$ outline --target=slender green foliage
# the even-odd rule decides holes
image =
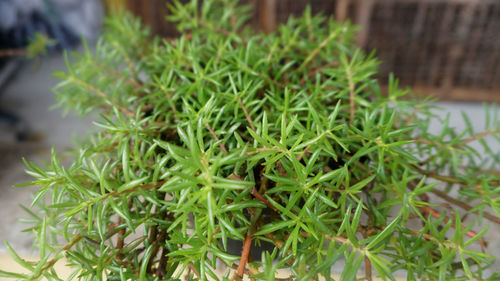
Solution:
[[[438,118],[428,100],[416,100],[391,77],[388,82],[388,93],[383,94],[376,78],[378,62],[373,53],[368,55],[353,44],[354,30],[348,23],[339,23],[321,16],[312,16],[309,9],[301,18],[291,18],[271,34],[257,34],[247,26],[249,7],[237,5],[236,0],[206,0],[202,3],[173,1],[169,20],[176,23],[182,35],[177,39],[152,38],[138,20],[126,15],[111,17],[106,22],[107,31],[93,52],[87,49],[68,65],[68,70],[57,74],[63,81],[54,89],[61,105],[83,114],[99,112],[95,125],[101,129],[75,151],[73,164],[65,167],[55,152],[47,168],[26,162],[34,185],[39,186],[33,205],[39,205],[41,214],[30,213],[41,259],[40,263],[28,263],[16,256],[16,260],[33,273],[25,275],[0,272],[4,276],[26,280],[59,279],[51,266],[64,256],[74,271],[72,278],[82,280],[179,280],[184,273],[192,280],[219,279],[214,271],[227,268],[224,280],[250,276],[256,280],[274,280],[277,269],[289,269],[290,280],[330,280],[332,266],[343,260],[346,264],[339,280],[354,280],[358,276],[375,274],[386,280],[394,280],[394,275],[403,274],[410,280],[499,280],[500,276],[488,269],[494,262],[493,256],[477,249],[485,244],[483,226],[500,221],[499,154],[490,150],[484,138],[499,138],[500,122],[495,108],[489,108],[485,131],[479,134],[470,126],[463,132],[456,132],[443,119],[441,134],[435,135],[428,133],[429,122]],[[274,249],[257,256],[248,246],[269,242]],[[450,202],[453,211],[432,202],[438,196]],[[470,145],[476,142],[482,144],[486,153],[481,154]],[[231,239],[242,242],[236,251],[230,249]],[[470,224],[460,220],[465,213],[474,218]]]

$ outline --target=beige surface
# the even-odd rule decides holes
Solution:
[[[10,256],[6,255],[0,255],[0,270],[2,270],[19,273],[26,273],[27,271],[16,263]],[[55,268],[59,275],[64,281],[72,273],[68,267],[65,267],[65,261],[61,261],[56,264]],[[0,276],[0,281],[9,281],[14,279],[1,278]],[[35,258],[23,258],[29,261],[33,261],[38,260]],[[333,276],[334,280],[338,280],[339,276]],[[377,278],[373,278],[374,281],[378,281],[382,279]],[[396,278],[397,281],[405,279],[400,278]],[[222,273],[218,272],[217,274],[222,276]],[[245,278],[244,280],[250,280]],[[282,277],[286,277],[285,275]]]
[[[6,255],[0,255],[0,270],[1,270],[18,273],[27,273],[28,271],[21,266],[16,263],[10,256]],[[69,276],[71,272],[69,268],[65,266],[63,261],[56,263],[55,268],[59,275],[59,277],[65,280]],[[27,257],[23,258],[28,261],[35,261],[38,259],[36,258],[30,257],[32,258],[25,258]],[[13,279],[4,278],[0,277],[0,281],[15,280]]]

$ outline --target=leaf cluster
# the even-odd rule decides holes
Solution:
[[[60,279],[51,266],[64,256],[74,270],[70,280],[179,280],[184,273],[191,280],[252,278],[256,280],[276,280],[277,269],[289,269],[289,280],[331,280],[332,266],[343,260],[346,264],[339,280],[355,280],[364,266],[366,278],[371,278],[372,270],[386,281],[403,272],[409,280],[499,280],[500,276],[489,269],[495,258],[477,247],[487,244],[483,239],[486,229],[475,233],[474,228],[500,222],[499,154],[489,150],[485,137],[498,138],[500,123],[496,111],[489,112],[485,131],[477,134],[470,125],[465,132],[455,132],[444,119],[440,135],[427,133],[430,122],[438,119],[427,100],[418,100],[398,87],[396,78],[389,78],[387,93],[383,93],[376,77],[378,62],[373,53],[367,55],[353,44],[355,30],[347,23],[341,23],[307,11],[300,18],[291,18],[271,34],[257,34],[247,26],[249,7],[239,5],[235,0],[206,0],[202,3],[173,1],[169,20],[176,23],[183,35],[176,39],[152,38],[139,20],[124,14],[109,18],[106,23],[107,31],[92,53],[88,48],[67,65],[68,71],[56,73],[62,80],[55,90],[61,105],[83,114],[99,112],[95,125],[101,129],[77,149],[71,165],[62,165],[54,152],[50,164],[43,168],[27,161],[28,173],[36,179],[30,183],[39,186],[33,204],[41,209],[37,214],[29,209],[40,255],[40,262],[32,263],[16,258],[31,274],[0,273],[20,280]],[[256,256],[250,245],[272,244],[272,250]],[[445,207],[432,203],[437,196],[449,202]],[[230,241],[241,241],[241,248],[231,252]],[[482,143],[487,153],[480,153],[470,143]],[[228,269],[223,278],[215,272],[224,266]],[[461,219],[466,213],[475,218],[468,223]]]

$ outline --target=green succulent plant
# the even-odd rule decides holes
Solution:
[[[496,111],[488,108],[486,130],[477,134],[470,125],[464,132],[456,132],[434,114],[428,99],[418,100],[391,77],[385,94],[376,76],[379,63],[373,54],[367,55],[353,43],[355,32],[351,25],[306,12],[299,18],[291,18],[271,34],[257,33],[247,26],[250,8],[231,0],[206,0],[202,3],[173,1],[169,18],[183,35],[174,39],[152,37],[136,18],[122,14],[106,20],[106,31],[93,52],[87,48],[67,65],[67,71],[56,74],[63,81],[54,89],[61,105],[82,114],[99,113],[95,125],[100,129],[74,151],[74,161],[64,166],[55,152],[46,168],[27,162],[28,172],[36,180],[26,184],[39,186],[33,204],[40,212],[29,211],[41,261],[34,263],[22,260],[9,248],[19,263],[29,270],[30,274],[0,272],[4,276],[25,280],[60,280],[52,266],[63,257],[74,271],[70,280],[180,280],[183,275],[190,280],[239,280],[245,276],[258,280],[282,280],[275,276],[278,269],[288,269],[289,280],[332,280],[332,266],[345,263],[339,280],[354,280],[360,276],[392,280],[399,274],[410,280],[500,280],[494,268],[494,258],[483,239],[488,223],[500,223],[499,153],[489,150],[485,137],[499,139],[500,123]],[[432,120],[442,121],[442,131],[436,135],[427,132]],[[250,245],[267,244],[272,248],[257,256]],[[472,145],[473,141],[483,144],[486,153],[479,153]],[[437,198],[448,201],[449,209],[435,203]],[[240,241],[240,248],[231,250],[230,241]],[[461,217],[469,214],[467,223]]]

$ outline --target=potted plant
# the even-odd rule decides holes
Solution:
[[[417,100],[398,86],[396,79],[389,79],[387,93],[383,93],[376,77],[378,62],[373,54],[367,55],[353,44],[354,30],[348,23],[339,23],[321,16],[311,16],[309,9],[301,18],[291,18],[271,34],[256,33],[245,25],[248,19],[248,7],[238,5],[236,0],[205,0],[199,6],[196,0],[183,5],[174,0],[169,18],[183,34],[177,39],[153,38],[138,20],[126,15],[111,17],[106,22],[106,32],[93,52],[87,49],[58,76],[62,81],[55,90],[62,106],[83,113],[100,112],[95,125],[101,129],[75,150],[73,164],[64,167],[55,152],[49,165],[43,168],[27,161],[28,171],[35,179],[31,184],[39,186],[33,202],[41,211],[32,214],[40,261],[32,264],[16,257],[31,273],[17,274],[4,272],[0,275],[24,280],[59,279],[51,266],[63,257],[74,271],[69,279],[90,280],[179,280],[183,274],[190,280],[233,279],[276,280],[277,269],[288,269],[288,280],[331,280],[331,268],[342,259],[345,264],[339,280],[353,280],[362,275],[372,281],[372,274],[391,281],[399,271],[410,280],[498,280],[500,276],[487,270],[494,262],[483,238],[488,223],[500,223],[499,176],[493,172],[499,160],[493,153],[479,154],[470,144],[486,137],[498,137],[500,126],[496,113],[490,114],[486,132],[456,132],[444,122],[441,135],[427,133],[429,121],[437,119],[428,100]],[[249,249],[264,242],[272,244],[272,249],[257,256]],[[241,247],[236,254],[227,247],[230,240],[241,241]],[[434,204],[438,196],[449,204]],[[467,222],[460,217],[466,214],[472,219]]]

